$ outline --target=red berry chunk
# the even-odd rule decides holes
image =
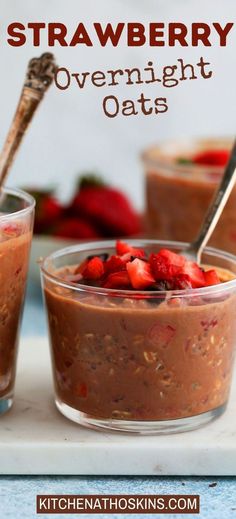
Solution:
[[[8,238],[18,237],[22,232],[23,230],[21,225],[17,223],[6,223],[2,225],[1,226],[0,231]]]
[[[145,256],[145,252],[141,249],[135,248],[119,240],[117,240],[116,245],[116,249],[117,255],[122,256],[128,254],[130,254],[130,256],[134,256],[140,258],[144,258]]]
[[[119,271],[121,272],[116,272],[109,275],[103,285],[104,288],[113,289],[131,289],[132,287],[130,283],[130,280],[127,271]]]
[[[88,259],[85,259],[81,264],[77,266],[74,272],[74,275],[81,274],[84,272],[85,268],[86,267],[88,263]]]
[[[154,278],[158,281],[161,280],[170,280],[178,274],[180,270],[180,267],[173,265],[164,257],[158,254],[151,254],[149,261]]]
[[[185,263],[186,261],[185,257],[167,249],[161,249],[158,254],[159,257],[161,257],[165,258],[168,263],[178,267],[182,267]]]
[[[142,290],[148,287],[149,287],[155,283],[155,279],[152,274],[151,272],[151,268],[149,264],[140,259],[137,258],[131,262],[128,262],[126,266],[131,283],[133,288]]]
[[[193,262],[187,261],[184,256],[178,255],[166,249],[162,249],[158,254],[151,254],[149,261],[153,275],[157,281],[162,280],[171,282],[171,289],[197,288],[204,287],[206,283],[205,282],[204,274],[198,265]]]
[[[186,289],[192,288],[192,286],[190,278],[188,275],[181,273],[176,276],[175,277],[173,281],[173,290]]]
[[[196,164],[208,166],[224,166],[228,162],[229,156],[229,151],[225,149],[215,149],[213,150],[209,150],[201,152],[200,152],[193,157],[193,162]]]
[[[104,268],[103,261],[98,257],[96,256],[87,262],[83,271],[82,274],[85,279],[96,280],[100,279],[103,276],[104,272]]]
[[[108,274],[118,272],[124,270],[125,270],[126,266],[125,267],[125,262],[118,256],[113,255],[104,263],[105,273]]]
[[[88,393],[87,386],[85,383],[80,383],[76,385],[75,391],[76,395],[81,398],[86,398]]]
[[[174,278],[181,272],[181,268],[184,266],[186,261],[184,257],[166,249],[161,249],[158,254],[151,254],[149,260],[151,267],[152,272],[154,276],[157,281],[162,280],[170,281]]]
[[[191,283],[192,288],[197,288],[204,287],[205,285],[205,279],[204,274],[200,267],[195,263],[187,260],[184,266],[181,271],[184,274],[188,276]]]
[[[220,283],[220,280],[218,275],[216,271],[212,269],[213,270],[211,270],[204,272],[204,274],[205,282],[206,286],[216,285]]]
[[[174,336],[176,332],[176,328],[168,324],[166,325],[158,322],[155,324],[149,329],[147,337],[151,344],[157,346],[166,347]]]

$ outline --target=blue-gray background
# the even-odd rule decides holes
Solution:
[[[167,139],[198,135],[230,135],[235,133],[236,106],[235,101],[236,68],[235,43],[235,29],[229,33],[227,47],[219,47],[219,41],[213,31],[211,38],[212,47],[184,47],[148,47],[127,47],[125,33],[116,49],[108,44],[104,49],[97,43],[92,25],[94,21],[103,23],[140,22],[147,26],[151,22],[183,22],[191,29],[191,22],[204,22],[210,24],[216,21],[225,24],[236,19],[236,0],[85,0],[1,0],[0,45],[1,94],[0,99],[0,146],[3,141],[17,102],[28,60],[48,50],[53,51],[59,66],[65,66],[73,72],[145,67],[150,59],[158,67],[175,64],[178,57],[189,63],[197,63],[202,55],[210,63],[213,73],[212,79],[204,80],[182,81],[176,88],[163,88],[160,84],[127,86],[100,88],[89,86],[81,90],[74,85],[68,90],[62,91],[53,86],[48,93],[32,125],[12,171],[9,183],[19,185],[54,183],[59,185],[61,195],[69,195],[77,173],[83,170],[98,170],[111,182],[124,189],[132,198],[137,207],[142,208],[143,201],[142,167],[139,158],[140,152],[149,145]],[[27,31],[27,43],[21,47],[12,47],[7,44],[6,27],[13,21],[27,22],[63,22],[68,28],[68,41],[72,36],[78,23],[84,22],[94,42],[94,47],[79,45],[75,47],[48,47],[46,31],[42,31],[41,47],[32,47],[32,33]],[[169,111],[160,115],[107,118],[102,111],[102,100],[108,94],[115,94],[120,99],[137,99],[143,91],[149,98],[168,97]],[[167,31],[164,38],[167,42]]]

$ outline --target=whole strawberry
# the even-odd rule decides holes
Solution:
[[[46,234],[50,233],[51,229],[55,223],[60,218],[63,213],[63,208],[53,194],[53,191],[47,190],[49,191],[39,190],[33,190],[27,189],[28,193],[29,191],[36,200],[35,217],[34,232],[37,234]]]
[[[77,218],[71,218],[63,219],[59,220],[55,226],[52,231],[52,235],[57,237],[71,239],[94,239],[99,237],[94,227],[88,222],[79,217]]]
[[[83,179],[79,191],[76,195],[70,207],[72,214],[85,217],[91,222],[95,224],[101,231],[101,235],[109,237],[127,236],[139,233],[141,229],[140,218],[128,199],[122,192],[117,189],[95,182],[94,177],[89,182],[89,177]]]
[[[61,215],[63,211],[59,203],[55,198],[51,197],[44,197],[36,208],[35,227],[35,232],[48,232]]]

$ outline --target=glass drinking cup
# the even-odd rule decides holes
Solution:
[[[1,280],[0,301],[0,414],[8,410],[11,406],[13,402],[13,397],[16,367],[19,334],[24,298],[33,225],[35,203],[33,198],[29,195],[20,190],[3,188],[1,192],[0,199],[0,276]]]
[[[108,241],[90,244],[84,244],[60,250],[47,257],[41,264],[41,275],[48,320],[56,404],[59,410],[68,418],[86,427],[144,434],[179,432],[197,428],[221,415],[226,408],[231,382],[236,333],[236,257],[212,248],[206,248],[203,255],[203,264],[214,266],[230,281],[204,288],[178,291],[138,291],[98,288],[72,282],[71,274],[76,266],[89,256],[105,253],[114,254],[116,243]],[[131,245],[144,248],[148,254],[164,247],[178,252],[182,250],[185,244],[150,240],[128,240]]]
[[[146,151],[143,155],[146,183],[146,225],[149,238],[192,242],[198,233],[214,193],[222,176],[224,168],[217,166],[206,166],[187,162],[195,154],[209,150],[230,149],[233,143],[228,139],[205,139],[195,140],[166,142],[158,147],[154,147]],[[210,245],[229,252],[236,254],[236,185],[232,192],[219,222],[212,236]]]

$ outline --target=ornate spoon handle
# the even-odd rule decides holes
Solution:
[[[41,57],[31,59],[28,65],[28,67],[25,80],[17,108],[0,156],[0,188],[2,187],[20,144],[23,137],[44,94],[52,82],[56,70],[56,66],[53,55],[50,53],[44,53]]]

